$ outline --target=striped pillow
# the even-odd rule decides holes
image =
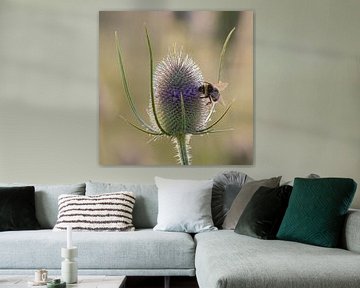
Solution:
[[[105,193],[106,194],[87,196],[70,195],[64,194],[59,196],[58,201],[58,217],[57,222],[54,228],[55,231],[66,230],[68,225],[72,226],[73,231],[131,231],[135,230],[132,221],[132,213],[135,202],[135,197],[133,192],[129,192],[125,192]]]

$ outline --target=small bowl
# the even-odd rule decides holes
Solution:
[[[54,280],[47,283],[47,288],[66,288],[66,282],[61,282],[61,280],[59,279],[54,279]]]

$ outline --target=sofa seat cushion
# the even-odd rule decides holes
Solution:
[[[185,233],[152,231],[152,229],[146,229],[130,232],[73,232],[73,244],[78,247],[78,255],[77,260],[79,270],[110,269],[122,270],[171,269],[194,269],[195,245],[191,236]],[[60,232],[49,230],[32,230],[30,231],[1,232],[0,243],[0,269],[31,269],[35,270],[40,268],[53,269],[60,269],[62,259],[60,254],[61,252],[61,247],[66,247],[66,232]]]
[[[195,265],[197,278],[200,288],[244,288],[248,287],[254,288],[267,287],[282,288],[325,287],[329,288],[348,287],[356,287],[360,281],[360,254],[341,249],[319,247],[295,242],[276,240],[264,240],[237,234],[230,230],[213,231],[195,235],[196,249]]]

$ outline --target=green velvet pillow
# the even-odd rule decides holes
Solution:
[[[325,247],[337,247],[339,242],[345,215],[349,208],[356,190],[356,182],[348,178],[323,178],[313,179],[295,178],[294,185],[287,209],[277,235],[277,239],[284,240],[295,241]]]
[[[0,231],[23,230],[31,230],[40,228],[35,212],[35,190],[33,186],[27,186],[25,187],[0,187]]]

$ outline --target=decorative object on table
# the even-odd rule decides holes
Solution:
[[[67,228],[67,247],[65,248],[61,248],[61,255],[64,259],[61,264],[61,279],[67,283],[70,284],[77,283],[78,271],[77,266],[77,262],[75,261],[75,257],[77,257],[78,253],[78,249],[72,245],[72,227],[69,225]]]
[[[35,273],[35,281],[38,282],[46,282],[48,277],[48,271],[45,269],[39,269],[41,270],[36,270]]]
[[[38,269],[40,270],[36,270],[34,274],[34,280],[32,281],[28,281],[28,286],[43,286],[47,284],[50,280],[48,277],[48,271],[45,269]]]
[[[55,279],[52,281],[47,283],[47,288],[66,288],[66,282],[61,282],[61,279]]]
[[[101,11],[99,15],[99,24],[100,126],[100,163],[106,165],[229,165],[248,165],[253,163],[253,11]],[[129,69],[129,67],[141,67],[141,69]],[[115,53],[118,59],[118,68],[116,64]],[[115,39],[108,36],[116,34]]]

